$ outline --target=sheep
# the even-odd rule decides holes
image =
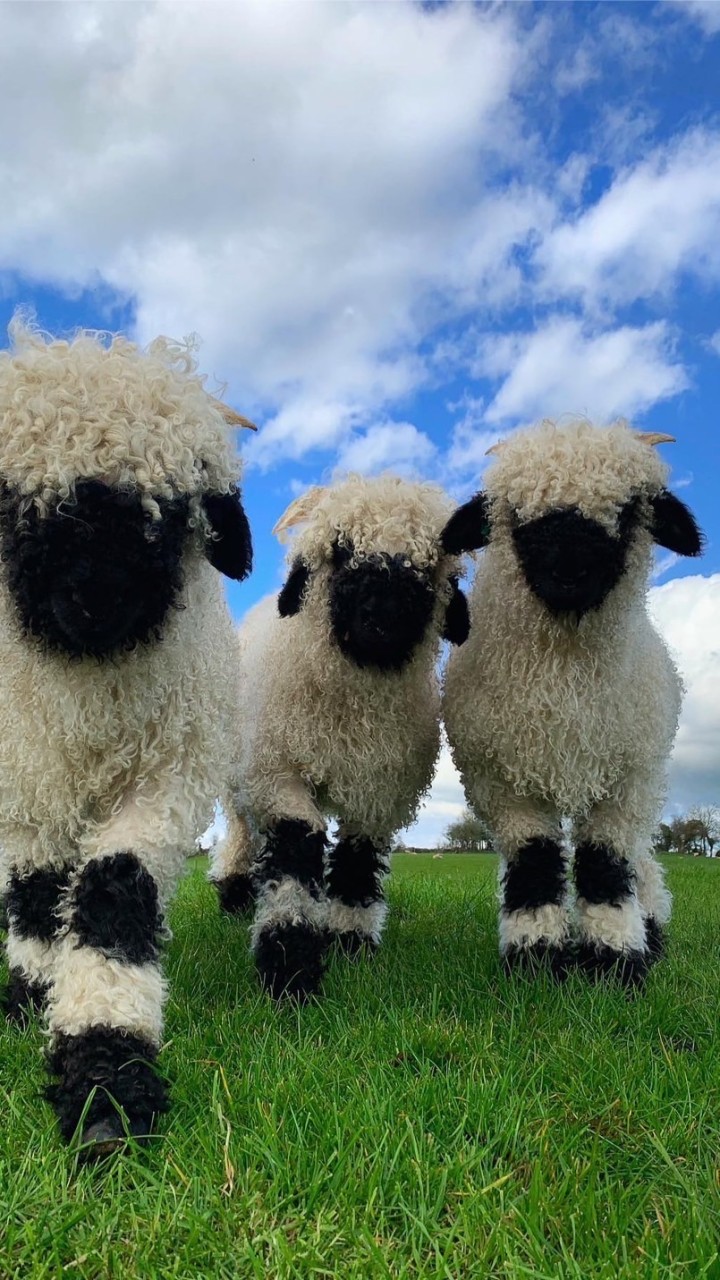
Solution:
[[[652,958],[659,953],[671,906],[660,868],[647,852],[664,793],[664,773],[678,722],[682,685],[666,647],[647,616],[645,600],[654,543],[686,557],[700,554],[703,538],[688,508],[666,488],[667,468],[651,446],[673,438],[633,432],[623,420],[603,429],[582,420],[559,424],[547,421],[497,444],[484,489],[455,513],[445,533],[444,548],[453,554],[485,547],[470,595],[471,639],[450,658],[444,680],[443,713],[452,753],[473,809],[492,826],[501,858],[500,948],[508,967],[547,965],[561,977],[572,953],[589,975],[614,975],[630,986],[641,982]],[[572,939],[567,887],[568,859],[563,851],[561,819],[571,821],[579,938]]]
[[[467,636],[467,604],[457,582],[458,559],[443,552],[440,538],[453,506],[440,488],[385,475],[371,479],[354,475],[328,488],[316,487],[295,501],[275,527],[278,534],[303,523],[289,555],[289,575],[278,597],[263,601],[248,616],[240,634],[241,654],[240,783],[235,795],[235,831],[219,852],[213,874],[222,900],[246,901],[250,863],[257,902],[251,941],[261,982],[273,996],[307,997],[320,986],[328,941],[335,939],[349,953],[378,947],[386,915],[383,887],[393,834],[412,822],[431,781],[439,747],[439,689],[436,671],[442,637],[459,645]],[[324,865],[327,817],[339,819],[338,838]]]
[[[237,711],[232,672],[235,638],[219,574],[242,580],[251,569],[251,537],[239,493],[239,467],[226,422],[251,425],[207,395],[190,349],[159,338],[144,352],[125,338],[79,333],[70,341],[53,340],[18,320],[11,327],[12,348],[0,354],[0,879],[7,887],[9,985],[3,1002],[9,1020],[23,1019],[31,1005],[47,1005],[52,1083],[49,1093],[65,1140],[77,1131],[89,1157],[104,1155],[131,1134],[144,1139],[167,1104],[167,1089],[154,1067],[161,1040],[165,986],[159,962],[165,910],[192,844],[208,823]]]

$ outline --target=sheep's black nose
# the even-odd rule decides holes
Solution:
[[[571,613],[580,616],[601,605],[623,574],[632,528],[632,520],[621,520],[618,535],[614,537],[601,525],[574,508],[552,510],[537,519],[515,526],[513,533],[514,546],[528,586],[553,614]]]
[[[434,595],[430,582],[409,566],[403,558],[387,556],[369,558],[354,566],[346,565],[336,570],[331,579],[330,598],[332,625],[336,641],[343,652],[359,666],[374,666],[380,669],[401,669],[423,638],[433,609]]]

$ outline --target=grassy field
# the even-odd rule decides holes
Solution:
[[[394,859],[391,920],[383,952],[372,962],[331,961],[324,1002],[300,1010],[276,1009],[256,990],[244,924],[221,917],[197,863],[174,909],[167,1039],[161,1062],[173,1085],[173,1108],[148,1154],[135,1153],[103,1170],[77,1169],[57,1138],[50,1109],[37,1099],[43,1084],[40,1029],[0,1031],[2,1126],[0,1132],[0,1278],[113,1278],[290,1277],[465,1277],[542,1280],[720,1276],[720,963],[720,862],[668,859],[676,906],[670,954],[637,1000],[574,978],[564,987],[501,975],[496,953],[493,856]]]

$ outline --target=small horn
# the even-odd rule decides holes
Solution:
[[[290,528],[307,520],[314,509],[326,491],[323,486],[313,486],[306,492],[293,501],[275,525],[272,531],[281,543],[285,543],[288,539],[283,536]]]
[[[238,413],[233,409],[214,397],[210,397],[213,407],[219,411],[228,425],[238,426],[255,431],[257,431],[257,426],[246,417]]]
[[[502,450],[506,441],[498,441],[487,449],[485,452],[485,456],[494,455],[499,454]]]
[[[636,438],[642,442],[650,446],[657,445],[664,443],[672,443],[676,442],[675,437],[664,433],[648,432],[634,432]]]

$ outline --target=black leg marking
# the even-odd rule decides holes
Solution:
[[[531,910],[547,905],[559,905],[564,897],[566,873],[561,847],[555,840],[545,837],[535,837],[522,846],[509,864],[503,882],[503,908],[508,913],[520,910]]]
[[[324,832],[314,832],[306,821],[282,818],[268,832],[265,847],[254,866],[252,878],[258,901],[259,926],[256,930],[253,947],[261,985],[274,997],[289,996],[299,1000],[305,1000],[318,989],[322,979],[327,942],[326,930],[303,916],[308,894],[314,905],[323,899],[323,861],[326,838]],[[280,884],[289,891],[289,899],[278,905],[277,898]]]
[[[645,922],[646,938],[646,946],[650,956],[650,963],[654,963],[661,959],[665,952],[666,944],[665,932],[653,916],[646,918]]]
[[[138,964],[156,960],[158,952],[161,919],[156,882],[133,853],[124,852],[103,857],[88,863],[83,870],[73,893],[74,906],[71,923],[80,943],[98,950],[116,959]]]
[[[303,1003],[320,988],[324,971],[324,960],[327,947],[327,936],[309,924],[296,924],[287,922],[266,926],[260,933],[255,946],[255,957],[261,984],[275,999],[290,997]]]
[[[16,872],[11,877],[6,896],[6,910],[11,927],[19,938],[50,942],[54,936],[59,924],[56,913],[60,898],[68,883],[69,877],[67,870],[41,869],[22,875]]]
[[[270,881],[291,877],[308,890],[311,895],[317,899],[321,897],[323,877],[323,861],[326,839],[324,832],[314,832],[306,821],[294,819],[280,819],[268,832],[265,846],[254,866],[252,880],[258,888]]]
[[[326,885],[328,894],[349,906],[367,907],[384,900],[383,879],[388,869],[387,857],[368,837],[343,837],[329,853]]]
[[[86,1155],[98,1159],[122,1143],[128,1135],[141,1139],[151,1134],[155,1116],[168,1108],[168,1087],[153,1068],[158,1051],[148,1040],[107,1026],[96,1026],[79,1035],[60,1034],[49,1057],[49,1072],[58,1079],[47,1088],[47,1096],[55,1109],[62,1135],[69,1142],[83,1117],[82,1140],[88,1144]]]
[[[618,952],[607,946],[596,946],[591,943],[581,943],[577,950],[576,956],[578,965],[589,977],[595,979],[614,979],[627,988],[636,988],[642,986],[651,963],[650,953],[637,951]]]
[[[41,982],[31,982],[17,969],[10,969],[8,985],[3,995],[2,1003],[5,1016],[8,1022],[21,1025],[26,1023],[33,1012],[41,1011],[45,1006],[48,990],[47,985]]]
[[[589,842],[584,842],[577,847],[575,856],[574,873],[578,894],[589,903],[620,906],[632,892],[635,877],[627,860],[606,845]]]
[[[526,842],[509,863],[502,882],[502,908],[510,929],[512,913],[534,911],[547,906],[561,906],[564,900],[566,884],[566,869],[561,845],[553,838],[537,836]],[[569,949],[565,944],[559,945],[541,937],[536,942],[525,942],[520,936],[517,941],[510,940],[505,948],[503,957],[506,971],[520,970],[533,975],[545,971],[560,982],[566,976],[569,962]]]
[[[631,898],[634,890],[635,875],[627,859],[607,845],[593,842],[583,842],[576,849],[574,872],[578,895],[589,903],[619,909]],[[590,977],[615,979],[628,988],[637,988],[643,983],[652,959],[651,953],[647,948],[647,932],[646,928],[646,949],[617,950],[603,943],[597,944],[590,940],[582,941],[577,950],[577,963]]]
[[[252,906],[255,899],[255,895],[251,878],[248,874],[236,873],[215,881],[221,911],[235,915],[242,914]]]
[[[383,881],[388,871],[388,857],[386,848],[379,848],[368,836],[342,836],[329,854],[326,887],[330,903],[331,931],[338,944],[347,955],[352,956],[377,950],[379,933],[384,921],[384,909],[381,905],[375,912],[367,910],[384,903]],[[350,910],[338,913],[343,927],[339,927],[333,902]]]

